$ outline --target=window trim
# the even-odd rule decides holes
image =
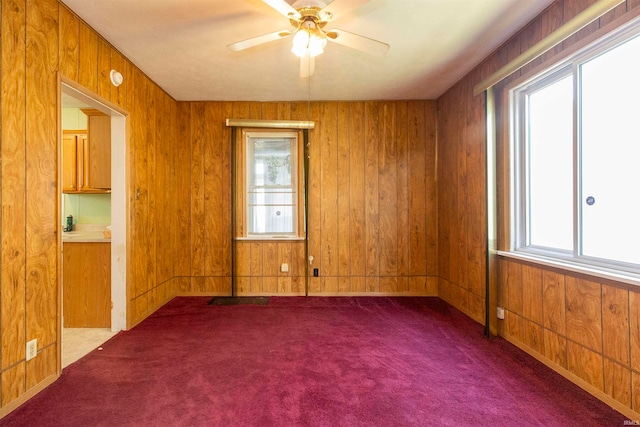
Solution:
[[[640,268],[638,264],[629,263],[580,255],[581,238],[579,230],[582,212],[580,180],[581,154],[580,114],[577,110],[580,106],[580,70],[581,65],[609,51],[631,39],[640,36],[640,20],[634,20],[576,52],[543,71],[504,89],[507,93],[509,129],[509,156],[504,160],[509,163],[511,172],[508,181],[502,184],[507,186],[510,200],[507,204],[511,224],[507,231],[511,234],[506,241],[511,246],[505,250],[498,250],[499,255],[591,275],[634,285],[640,285]],[[562,251],[527,245],[526,194],[527,180],[524,176],[527,158],[522,154],[526,147],[526,126],[524,126],[525,104],[524,100],[532,88],[543,87],[569,74],[572,74],[574,83],[573,142],[573,198],[573,250],[563,254]]]

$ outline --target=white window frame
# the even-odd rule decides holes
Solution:
[[[245,131],[242,145],[244,164],[242,169],[244,176],[244,196],[243,219],[245,235],[237,238],[250,240],[281,239],[302,239],[301,226],[304,221],[300,216],[303,211],[303,194],[302,183],[303,179],[302,172],[302,139],[299,131],[280,131],[275,130],[271,131]],[[251,229],[252,223],[250,204],[251,180],[253,173],[253,145],[252,140],[259,139],[292,139],[291,148],[291,186],[293,198],[292,209],[292,232],[256,232]]]
[[[504,256],[527,259],[556,267],[566,268],[578,272],[593,273],[603,277],[640,285],[640,264],[634,264],[585,256],[580,254],[580,222],[581,217],[580,186],[580,105],[579,81],[580,65],[610,50],[632,38],[640,36],[640,21],[636,21],[603,38],[542,73],[509,90],[511,150],[510,161],[512,173],[510,185],[511,201],[511,208],[510,250],[498,252]],[[527,94],[569,75],[573,75],[573,214],[573,250],[569,252],[550,248],[535,247],[528,244],[526,173],[527,152],[526,103]]]

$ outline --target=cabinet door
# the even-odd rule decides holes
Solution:
[[[63,243],[63,299],[64,327],[87,328],[107,328],[111,326],[111,273],[110,268],[111,264],[110,243],[77,243]]]
[[[88,143],[86,147],[84,155],[85,171],[85,182],[84,187],[94,189],[111,189],[111,120],[109,116],[103,115],[90,115],[88,118]]]
[[[69,134],[65,133],[63,136],[63,152],[62,156],[63,160],[62,173],[62,183],[63,191],[74,191],[78,190],[78,180],[77,157],[77,134]]]

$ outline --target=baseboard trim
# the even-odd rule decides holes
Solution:
[[[18,408],[39,393],[52,384],[59,378],[59,374],[53,374],[44,379],[44,380],[5,406],[0,409],[0,420],[6,416]]]

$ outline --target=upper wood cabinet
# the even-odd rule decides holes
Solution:
[[[107,193],[111,191],[111,122],[110,117],[96,110],[90,109],[81,110],[88,116],[87,130],[63,130],[63,192],[68,193],[84,192],[89,193]]]

